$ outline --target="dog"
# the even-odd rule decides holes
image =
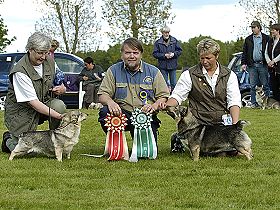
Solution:
[[[256,99],[257,103],[261,106],[263,110],[266,109],[280,109],[280,105],[279,101],[278,101],[273,98],[266,96],[265,95],[264,90],[263,92],[263,87],[261,87],[257,86],[256,89]]]
[[[24,133],[20,135],[18,143],[10,155],[9,160],[13,160],[14,156],[22,156],[35,151],[36,154],[42,154],[46,155],[50,157],[55,155],[58,161],[62,162],[62,157],[64,153],[70,160],[70,154],[73,148],[73,146],[77,144],[79,140],[80,131],[81,127],[81,122],[87,118],[87,114],[83,113],[78,110],[74,110],[69,112],[62,115],[62,119],[60,125],[57,129],[53,130],[39,131],[32,131]]]
[[[192,114],[188,107],[179,106],[175,107],[167,107],[167,114],[171,116],[175,121],[177,125],[177,132],[170,137],[172,142],[177,135],[176,145],[177,143],[178,139],[181,140],[182,144],[188,147],[191,155],[194,161],[198,161],[199,159],[200,153],[209,154],[216,154],[225,151],[235,149],[242,154],[245,155],[248,160],[251,160],[253,157],[252,149],[251,148],[252,142],[248,135],[242,130],[245,124],[246,125],[251,123],[243,120],[239,120],[237,124],[224,126],[225,125],[202,125],[198,123],[198,121]],[[173,148],[177,148],[175,144]]]

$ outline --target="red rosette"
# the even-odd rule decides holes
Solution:
[[[105,119],[105,123],[106,121],[105,126],[106,126],[108,131],[110,130],[111,131],[124,131],[127,124],[126,122],[127,120],[126,116],[123,114],[119,116],[115,116],[111,114],[107,114],[107,117]]]

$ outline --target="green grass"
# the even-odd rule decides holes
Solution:
[[[252,124],[245,129],[253,141],[254,160],[248,161],[243,157],[210,158],[203,157],[197,162],[193,162],[188,153],[180,154],[170,154],[170,134],[176,130],[175,124],[171,118],[163,113],[158,114],[162,122],[159,135],[159,154],[157,160],[140,160],[136,163],[130,163],[126,161],[117,161],[109,162],[104,158],[94,158],[81,156],[82,153],[103,154],[105,137],[97,121],[97,110],[83,110],[90,115],[83,124],[79,142],[74,149],[70,160],[65,160],[61,163],[52,158],[42,157],[28,157],[16,158],[12,161],[8,161],[8,155],[0,152],[1,177],[0,192],[0,209],[127,209],[279,209],[280,177],[279,121],[280,112],[275,110],[261,110],[241,109],[241,119],[249,120]],[[129,133],[126,133],[130,150],[132,143]],[[4,132],[5,128],[2,121],[0,128],[0,135]],[[0,114],[3,122],[3,113]],[[40,128],[46,128],[46,124]]]

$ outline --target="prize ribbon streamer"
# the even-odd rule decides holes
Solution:
[[[128,154],[128,150],[127,143],[124,132],[125,128],[127,119],[125,115],[123,114],[120,116],[114,116],[110,114],[109,113],[105,119],[105,125],[107,128],[107,134],[104,154],[109,154],[109,156],[108,160],[118,160],[123,159],[128,160],[129,155]]]
[[[131,162],[136,162],[138,161],[138,157],[146,157],[151,159],[155,159],[157,156],[157,148],[154,136],[152,131],[151,124],[152,119],[150,114],[142,112],[140,109],[136,108],[132,113],[131,120],[133,125],[135,126],[134,131],[134,135],[132,152],[131,156],[129,160]]]
[[[124,131],[127,124],[126,122],[127,120],[126,116],[123,114],[119,116],[112,116],[114,115],[108,113],[106,118],[105,119],[105,125],[107,128],[107,133],[105,146],[104,153],[103,155],[94,155],[82,154],[82,155],[94,157],[102,157],[106,155],[110,155],[109,156],[108,160],[122,160],[120,159],[128,160],[129,158],[128,148],[126,139]]]

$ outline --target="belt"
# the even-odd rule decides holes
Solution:
[[[263,64],[263,61],[254,61],[254,64]]]

